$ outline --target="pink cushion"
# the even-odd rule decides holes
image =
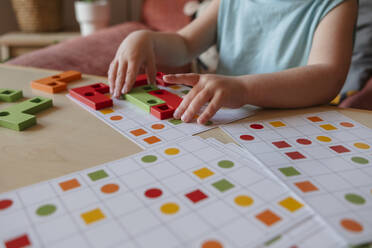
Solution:
[[[134,22],[117,25],[97,32],[89,36],[76,38],[65,42],[32,52],[26,54],[6,62],[10,64],[35,67],[48,69],[63,70],[76,70],[86,74],[106,76],[109,65],[113,58],[119,45],[127,35],[134,31],[142,29],[149,29],[144,24]]]
[[[347,108],[357,108],[361,109],[372,110],[372,77],[365,85],[362,90],[351,96],[345,99],[340,105],[340,107]]]
[[[184,4],[192,0],[145,0],[143,6],[143,11],[142,15],[144,23],[150,27],[156,30],[165,31],[176,31],[180,29],[191,22],[191,18],[187,16],[183,13]]]

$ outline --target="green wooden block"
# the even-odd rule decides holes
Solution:
[[[150,109],[153,105],[154,106],[165,103],[166,102],[160,99],[145,92],[135,92],[131,91],[131,92],[124,95],[125,99],[132,103],[136,105],[140,108],[149,113],[150,113]]]
[[[0,126],[18,131],[21,131],[36,124],[36,118],[33,114],[49,108],[53,106],[51,99],[40,97],[36,97],[17,104],[0,111]]]
[[[9,89],[5,88],[0,88],[0,101],[8,102],[12,102],[16,101],[21,98],[23,97],[22,91],[18,90]]]
[[[146,93],[152,91],[160,89],[155,85],[141,85],[143,86],[136,87],[132,89],[130,93]]]

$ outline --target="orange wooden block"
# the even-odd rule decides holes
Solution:
[[[43,91],[49,93],[57,93],[66,90],[67,86],[67,83],[73,81],[81,79],[81,73],[77,71],[65,71],[65,72],[45,78],[40,79],[32,81],[31,82],[31,87],[34,89]]]

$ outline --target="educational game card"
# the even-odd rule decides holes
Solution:
[[[169,143],[125,158],[75,173],[6,193],[0,195],[0,246],[8,248],[31,246],[38,247],[163,247],[199,247],[203,248],[244,247],[255,247],[263,245],[268,241],[278,240],[278,236],[291,230],[300,229],[309,233],[296,236],[309,239],[308,245],[315,244],[319,237],[313,229],[317,224],[303,226],[314,214],[310,208],[284,185],[248,157],[243,159],[234,152],[232,147],[224,149],[196,137],[189,137],[173,143]],[[285,235],[278,242],[284,242],[289,248],[291,237]],[[334,244],[333,237],[329,236],[326,244]]]
[[[143,148],[147,148],[152,147],[202,132],[212,128],[218,127],[219,125],[228,123],[237,120],[245,118],[252,115],[257,108],[252,106],[245,106],[239,109],[220,109],[214,117],[205,125],[200,125],[195,122],[193,123],[183,123],[182,121],[171,118],[166,120],[160,120],[149,113],[144,111],[135,105],[125,100],[121,100],[113,99],[114,107],[96,111],[91,109],[68,95],[69,98],[110,126],[120,133],[133,141]],[[182,85],[172,85],[174,86],[167,87],[157,86],[161,89],[164,89],[181,97],[182,97],[189,92],[190,88]]]
[[[372,130],[335,111],[330,111],[275,119],[258,122],[224,125],[223,129],[248,151],[258,159],[263,166],[270,169],[273,173],[293,190],[306,202],[349,244],[360,244],[372,241]]]

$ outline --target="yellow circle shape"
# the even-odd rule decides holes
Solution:
[[[318,138],[316,139],[322,142],[331,142],[332,140],[332,139],[326,136],[319,136],[315,137]]]
[[[236,197],[235,198],[234,200],[235,202],[238,206],[247,207],[253,204],[254,200],[250,197],[245,195],[240,195]]]
[[[166,153],[164,154],[171,155],[176,155],[181,151],[179,149],[175,148],[169,148],[164,151]]]
[[[369,145],[364,143],[358,142],[359,143],[354,143],[354,146],[360,149],[368,149],[371,147]]]
[[[161,206],[160,209],[162,213],[167,214],[169,215],[174,214],[178,212],[180,207],[179,206],[178,204],[170,202],[171,203],[166,203]]]

